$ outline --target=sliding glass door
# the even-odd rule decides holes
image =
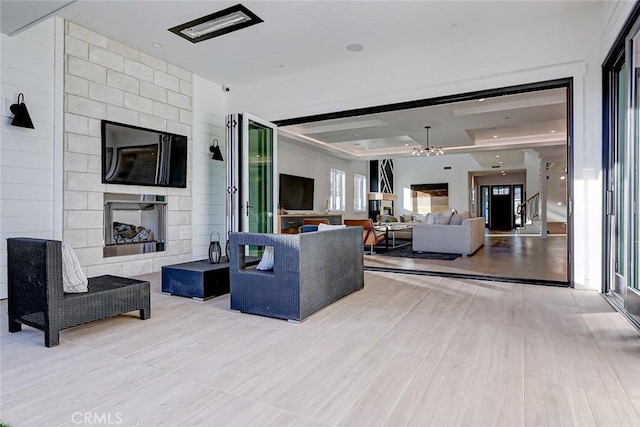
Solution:
[[[611,301],[630,315],[640,326],[640,290],[639,249],[638,236],[640,225],[638,213],[639,163],[638,157],[640,140],[640,22],[636,21],[624,37],[619,39],[604,65],[605,102],[605,173],[605,220],[604,291]]]

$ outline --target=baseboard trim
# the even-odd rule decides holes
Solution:
[[[566,287],[570,287],[569,282],[541,279],[534,279],[511,277],[497,276],[493,276],[477,274],[470,274],[446,272],[437,271],[421,270],[407,269],[384,267],[364,266],[365,271],[394,273],[442,277],[461,279],[483,280],[487,281],[506,282],[522,284],[541,285],[545,286]]]

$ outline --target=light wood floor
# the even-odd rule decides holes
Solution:
[[[73,426],[79,412],[121,421],[121,425],[179,426],[373,426],[378,425],[455,426],[603,426],[640,425],[640,335],[595,292],[563,288],[468,280],[460,281],[436,277],[366,272],[365,289],[340,300],[299,324],[228,311],[229,295],[204,302],[160,294],[160,273],[144,276],[152,281],[152,318],[145,321],[126,315],[62,331],[60,347],[44,348],[42,333],[26,327],[22,333],[8,334],[5,315],[1,316],[1,420],[15,426]],[[1,311],[6,314],[7,300],[0,302]]]
[[[544,239],[534,235],[518,235],[510,234],[489,235],[485,237],[485,245],[472,255],[466,257],[462,256],[450,261],[409,258],[401,258],[377,255],[365,255],[365,266],[398,268],[413,270],[444,272],[530,279],[561,281],[567,282],[567,240],[566,235],[554,235]]]

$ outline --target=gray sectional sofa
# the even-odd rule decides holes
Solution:
[[[473,254],[476,251],[484,244],[485,234],[485,219],[481,217],[463,219],[461,225],[441,224],[417,224],[413,225],[413,236],[412,247],[413,251],[447,253],[467,255]]]

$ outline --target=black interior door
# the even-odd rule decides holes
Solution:
[[[514,225],[513,221],[514,217],[512,193],[510,184],[505,186],[491,186],[490,217],[489,228],[494,229],[499,229],[508,230],[513,229]]]

